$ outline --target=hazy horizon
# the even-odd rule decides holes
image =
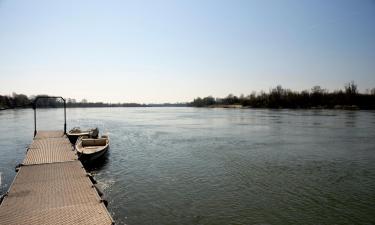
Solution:
[[[274,1],[136,1],[110,1],[105,3],[97,1],[0,1],[0,73],[1,87],[0,94],[7,95],[13,92],[29,95],[41,94],[60,95],[66,98],[85,99],[94,102],[174,103],[191,101],[195,98],[209,96],[224,97],[231,93],[235,95],[249,94],[253,91],[268,90],[278,85],[297,91],[305,90],[317,85],[330,90],[343,89],[345,83],[354,80],[361,92],[375,87],[375,2],[370,0],[356,1]]]

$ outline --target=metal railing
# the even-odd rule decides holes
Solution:
[[[46,98],[53,98],[62,99],[64,107],[64,134],[66,134],[66,102],[64,98],[60,96],[39,96],[37,97],[36,97],[32,104],[34,111],[34,137],[36,136],[37,132],[36,116],[37,102],[39,99]]]

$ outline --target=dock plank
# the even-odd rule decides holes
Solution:
[[[74,152],[74,148],[69,141],[65,138],[46,138],[42,139],[35,139],[29,147],[22,165],[27,165],[40,164],[47,163],[62,162],[77,160],[78,158],[77,154]]]
[[[62,131],[38,131],[35,137],[34,138],[34,139],[49,138],[57,138],[61,137],[60,138],[65,136],[64,132]]]

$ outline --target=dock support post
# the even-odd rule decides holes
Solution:
[[[66,102],[64,98],[62,98],[62,99],[64,103],[64,134],[66,134]]]
[[[34,137],[35,137],[37,133],[36,122],[36,102],[33,103],[34,115]]]

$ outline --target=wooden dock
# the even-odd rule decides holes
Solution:
[[[56,225],[61,224],[85,224],[89,225],[96,224],[112,224],[114,223],[102,200],[78,158],[72,146],[63,131],[38,131],[35,136],[31,145],[28,147],[25,159],[18,169],[18,172],[9,190],[5,196],[0,206],[0,225],[16,224],[19,225],[23,224],[28,225],[51,224]]]

